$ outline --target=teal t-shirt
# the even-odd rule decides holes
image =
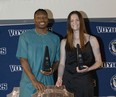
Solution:
[[[33,30],[28,31],[23,33],[23,34],[20,35],[18,45],[17,52],[16,54],[17,58],[21,58],[20,57],[28,59],[29,64],[33,74],[34,74],[37,80],[41,82],[45,85],[52,85],[54,84],[53,75],[47,76],[44,75],[40,73],[40,71],[42,68],[43,60],[44,58],[45,46],[48,46],[49,50],[50,60],[51,65],[52,65],[54,61],[59,61],[60,49],[60,41],[59,37],[51,32],[49,32],[46,34],[41,34],[36,32],[34,28]],[[19,97],[31,97],[31,95],[29,94],[33,94],[35,91],[35,89],[32,84],[30,80],[27,76],[23,70],[20,84],[20,92],[22,96]]]

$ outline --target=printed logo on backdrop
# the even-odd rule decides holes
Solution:
[[[110,27],[100,26],[96,26],[97,32],[100,33],[116,33],[116,27]]]
[[[110,54],[116,55],[116,39],[112,40],[109,44],[109,51],[112,53]]]
[[[0,50],[0,55],[6,55],[7,54],[7,50],[6,47],[1,47]]]
[[[116,91],[116,74],[114,75],[113,75],[110,81],[110,85],[113,90]]]
[[[105,68],[116,68],[116,62],[104,62],[102,67]]]
[[[0,90],[4,91],[2,90],[8,90],[8,84],[6,83],[0,83]]]
[[[8,29],[9,35],[10,37],[17,36],[18,36],[25,32],[31,30],[29,29]]]
[[[32,29],[8,29],[9,35],[11,37],[15,36],[19,36],[23,33]],[[51,31],[52,31],[52,27],[48,27],[48,30]]]
[[[22,66],[20,65],[9,65],[11,73],[12,72],[17,72],[22,71]]]

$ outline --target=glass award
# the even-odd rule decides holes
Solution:
[[[14,87],[11,93],[9,95],[8,93],[6,97],[19,97],[20,88],[19,90],[19,88],[21,87]]]
[[[44,58],[43,62],[42,71],[44,71],[49,72],[51,67],[50,63],[50,59],[48,46],[46,46],[45,49]]]
[[[77,61],[79,69],[80,70],[84,69],[85,67],[83,65],[84,63],[82,53],[81,49],[79,44],[77,44]]]
[[[34,97],[74,97],[74,94],[70,92],[67,91],[65,87],[66,86],[57,87],[53,85],[49,86],[46,86],[45,90],[43,91],[38,91],[31,96]]]

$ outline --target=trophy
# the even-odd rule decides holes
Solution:
[[[51,65],[50,64],[50,59],[48,46],[46,46],[45,49],[44,58],[43,62],[42,71],[50,72]]]
[[[79,61],[77,61],[79,69],[80,70],[84,69],[85,67],[83,65],[84,63],[82,53],[81,49],[79,44],[77,44],[77,60]]]

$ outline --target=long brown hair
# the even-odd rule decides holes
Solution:
[[[66,46],[67,46],[69,50],[73,50],[74,49],[73,40],[73,29],[71,27],[70,23],[70,19],[72,14],[76,14],[79,18],[80,23],[80,27],[79,30],[80,28],[79,33],[80,45],[82,49],[84,47],[85,37],[84,38],[84,33],[86,33],[85,24],[84,25],[84,20],[80,12],[78,11],[73,11],[68,15],[67,22],[67,34],[66,38],[67,38]]]

